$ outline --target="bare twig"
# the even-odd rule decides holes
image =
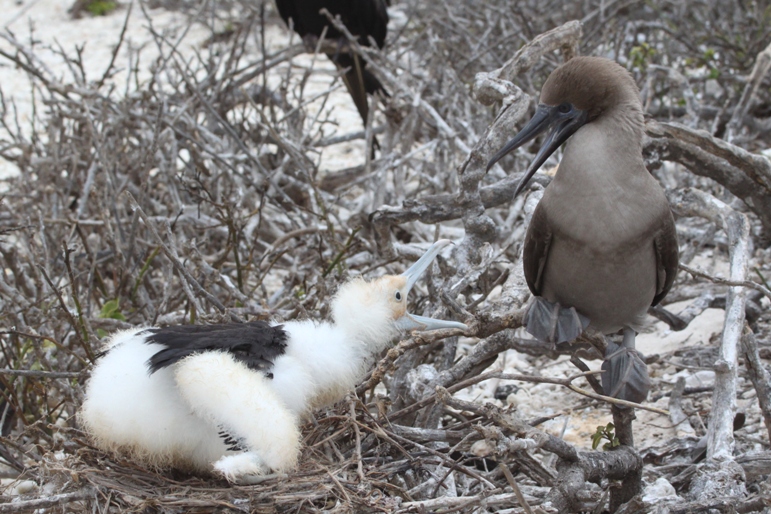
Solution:
[[[745,366],[756,391],[764,422],[769,435],[771,435],[771,377],[760,359],[757,344],[755,340],[755,336],[750,328],[745,325],[741,340],[742,347],[745,360]]]
[[[771,290],[764,286],[753,281],[747,280],[739,282],[725,279],[720,277],[716,277],[704,272],[681,263],[678,267],[694,276],[706,279],[714,283],[729,286],[750,288],[760,292],[768,298],[771,299]]]
[[[742,286],[731,286],[726,307],[726,317],[719,359],[715,364],[716,378],[715,392],[713,398],[713,416],[708,435],[708,458],[720,460],[731,459],[733,452],[733,421],[736,410],[736,372],[738,347],[744,320],[745,293]],[[708,218],[722,226],[730,241],[731,280],[735,283],[741,283],[747,280],[749,256],[751,251],[750,226],[746,216],[731,209],[722,202],[701,191],[692,189],[683,191],[677,195],[674,202],[677,210],[681,215],[697,215]]]
[[[93,488],[88,487],[76,492],[57,494],[44,498],[25,500],[9,503],[0,503],[0,512],[28,512],[34,510],[62,506],[75,502],[92,499],[96,497],[97,493]]]

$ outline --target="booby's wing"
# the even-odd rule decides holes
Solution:
[[[527,331],[540,341],[555,343],[567,342],[575,340],[589,324],[590,320],[578,312],[572,307],[566,307],[557,303],[553,303],[541,297],[545,266],[547,262],[553,235],[547,219],[546,209],[539,203],[534,212],[526,234],[523,252],[523,265],[526,281],[534,297],[530,304],[523,320]]]
[[[166,347],[149,358],[148,365],[151,374],[161,369],[172,365],[190,355],[210,351],[224,351],[229,353],[238,361],[242,362],[250,369],[269,372],[275,359],[285,352],[288,336],[281,326],[272,326],[262,320],[253,322],[206,325],[182,325],[148,329],[141,334],[146,336],[146,343],[154,343]]]
[[[525,277],[530,290],[535,295],[540,295],[543,281],[543,274],[548,257],[549,250],[553,235],[548,223],[546,211],[540,202],[536,207],[526,234],[523,251],[523,264]]]
[[[678,268],[679,258],[679,248],[674,220],[671,212],[667,210],[661,222],[661,228],[659,232],[654,238],[654,246],[656,258],[657,276],[657,285],[656,292],[651,305],[655,306],[665,297],[671,288],[674,282]]]

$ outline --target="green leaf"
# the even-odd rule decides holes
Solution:
[[[125,316],[120,312],[119,299],[113,299],[115,300],[110,300],[105,303],[102,308],[99,315],[100,318],[110,319],[114,319],[122,321],[126,321]]]
[[[118,6],[117,2],[110,0],[93,0],[86,5],[85,8],[88,12],[95,16],[102,16],[106,15],[115,10]]]
[[[592,449],[597,449],[601,442],[604,437],[604,429],[602,426],[598,426],[595,432],[592,436]]]

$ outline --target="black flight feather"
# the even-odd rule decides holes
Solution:
[[[227,448],[227,450],[237,452],[242,451],[246,451],[246,448],[244,444],[242,439],[232,436],[228,431],[221,427],[218,435],[223,441]]]
[[[265,372],[271,379],[270,370],[275,359],[285,353],[288,335],[281,325],[273,326],[263,321],[252,321],[254,322],[205,325],[180,325],[146,330],[141,334],[148,334],[145,342],[158,344],[166,347],[153,355],[148,361],[150,374],[169,366],[190,355],[207,351],[227,351],[237,360],[244,363],[252,370]]]

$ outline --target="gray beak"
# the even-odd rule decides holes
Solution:
[[[442,320],[406,313],[404,316],[396,321],[398,328],[405,331],[420,330],[456,329],[467,330],[467,325],[459,322]],[[435,242],[418,261],[417,261],[401,275],[407,279],[407,283],[405,293],[405,298],[419,278],[430,266],[436,257],[444,248],[453,243],[446,239]]]
[[[582,126],[587,123],[588,117],[587,112],[576,108],[569,104],[554,106],[539,104],[534,115],[521,131],[500,150],[497,154],[492,157],[487,166],[487,171],[503,157],[515,149],[520,147],[533,139],[541,133],[551,128],[548,137],[539,150],[536,156],[518,185],[513,196],[516,197],[524,188],[535,173],[554,151]]]

